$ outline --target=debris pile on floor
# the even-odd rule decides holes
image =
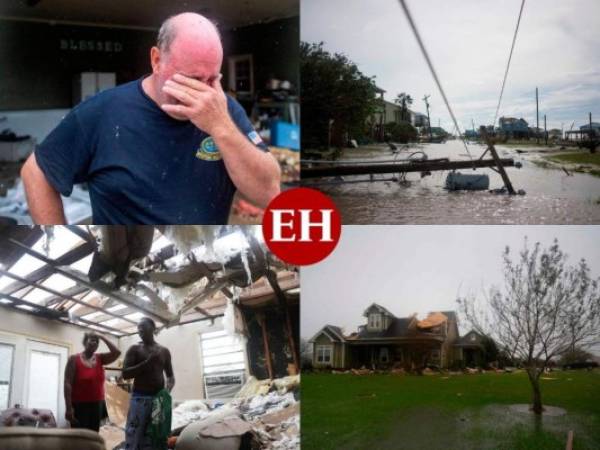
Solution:
[[[278,161],[281,168],[282,176],[282,183],[289,183],[298,182],[300,175],[300,156],[299,152],[284,148],[278,147],[270,147],[270,152]]]
[[[176,429],[184,426],[190,423],[201,420],[210,415],[211,411],[206,401],[202,400],[193,400],[191,401],[187,401],[174,408],[172,412],[172,429]]]
[[[299,389],[300,377],[296,375],[273,380],[256,380],[253,376],[248,380],[234,399],[225,404],[209,400],[186,401],[174,408],[172,423],[173,434],[178,436],[171,444],[173,449],[180,450],[209,448],[238,449],[243,442],[252,442],[255,447],[268,450],[291,450],[300,448],[299,430],[300,426],[299,405]]]
[[[10,220],[19,225],[29,225],[33,224],[31,217],[30,217],[23,184],[20,178],[15,181],[14,185],[6,190],[5,195],[0,196],[0,216]],[[91,205],[88,192],[79,185],[75,185],[72,192],[71,196],[62,198],[63,205],[66,218],[69,223],[81,223],[92,216]]]

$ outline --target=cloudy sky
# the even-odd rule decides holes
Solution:
[[[540,89],[540,126],[543,127],[543,115],[547,114],[548,128],[570,128],[574,121],[576,127],[587,123],[589,111],[600,123],[600,0],[527,0],[525,6],[499,115],[522,117],[535,127],[535,87]],[[520,6],[521,0],[486,1],[476,0],[406,0],[461,127],[492,123]],[[386,99],[392,101],[399,92],[408,92],[415,100],[412,109],[424,113],[423,95],[430,94],[432,124],[437,125],[439,119],[443,127],[452,131],[451,120],[401,8],[398,0],[301,0],[301,40],[313,43],[323,41],[327,50],[343,53],[356,63],[364,74],[376,76],[376,84],[387,91]]]
[[[600,253],[597,249],[600,241],[600,226],[460,226],[344,226],[339,244],[332,254],[320,263],[301,268],[302,294],[301,319],[301,336],[308,339],[326,324],[341,326],[347,334],[356,330],[357,326],[365,323],[362,313],[369,304],[376,302],[386,307],[398,317],[407,316],[416,312],[423,317],[428,311],[443,310],[455,310],[457,293],[480,295],[492,285],[501,286],[502,252],[507,244],[513,249],[521,249],[526,235],[530,244],[538,241],[545,246],[549,245],[557,238],[570,263],[575,264],[583,257],[588,261],[593,276],[600,277]]]

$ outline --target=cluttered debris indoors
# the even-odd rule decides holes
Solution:
[[[168,446],[177,450],[198,449],[299,449],[299,280],[297,268],[284,264],[270,253],[263,242],[259,226],[66,226],[44,227],[9,226],[2,229],[0,235],[0,304],[7,323],[9,312],[22,320],[45,321],[47,330],[48,345],[63,341],[69,333],[93,331],[111,338],[125,354],[126,348],[137,341],[137,324],[142,317],[149,317],[157,324],[156,340],[171,351],[176,382],[174,390]],[[105,394],[108,417],[99,431],[108,450],[125,448],[124,437],[132,383],[121,376],[123,356],[106,368]],[[64,404],[62,400],[46,405],[32,397],[21,397],[9,381],[9,394],[1,418],[7,413],[24,417],[44,407],[48,417],[47,426],[72,431],[64,419]],[[75,339],[68,352],[74,354],[81,344]],[[62,386],[57,382],[57,396],[62,398]],[[4,335],[0,332],[0,351]],[[0,329],[11,328],[3,322]]]

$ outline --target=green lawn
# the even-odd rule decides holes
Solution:
[[[566,163],[570,165],[566,167],[573,171],[589,173],[596,176],[600,176],[600,153],[592,153],[581,151],[583,152],[572,153],[556,154],[546,157],[547,160],[556,163]],[[580,166],[590,166],[594,168],[585,168]]]
[[[557,154],[550,156],[549,159],[554,160],[560,162],[564,162],[576,164],[582,164],[595,165],[600,166],[600,153],[589,153],[589,151],[583,152],[565,153]]]
[[[444,376],[374,375],[358,376],[346,374],[302,374],[302,449],[452,449],[564,449],[568,430],[574,430],[574,449],[600,449],[600,371],[591,372],[581,371],[556,372],[548,375],[549,380],[542,380],[542,392],[544,404],[567,409],[567,415],[555,417],[544,416],[540,425],[531,415],[512,411],[508,405],[528,403],[530,396],[529,381],[524,373]]]

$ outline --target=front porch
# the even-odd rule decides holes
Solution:
[[[426,341],[418,342],[386,343],[351,343],[349,346],[348,368],[353,368],[357,369],[363,367],[371,369],[379,369],[402,368],[408,371],[413,371],[421,369],[428,366],[442,367],[442,346],[440,342],[434,341],[430,342]]]
[[[471,346],[457,346],[458,355],[458,359],[462,367],[469,367],[473,368],[482,367],[484,364],[484,360],[483,349],[477,345]]]

